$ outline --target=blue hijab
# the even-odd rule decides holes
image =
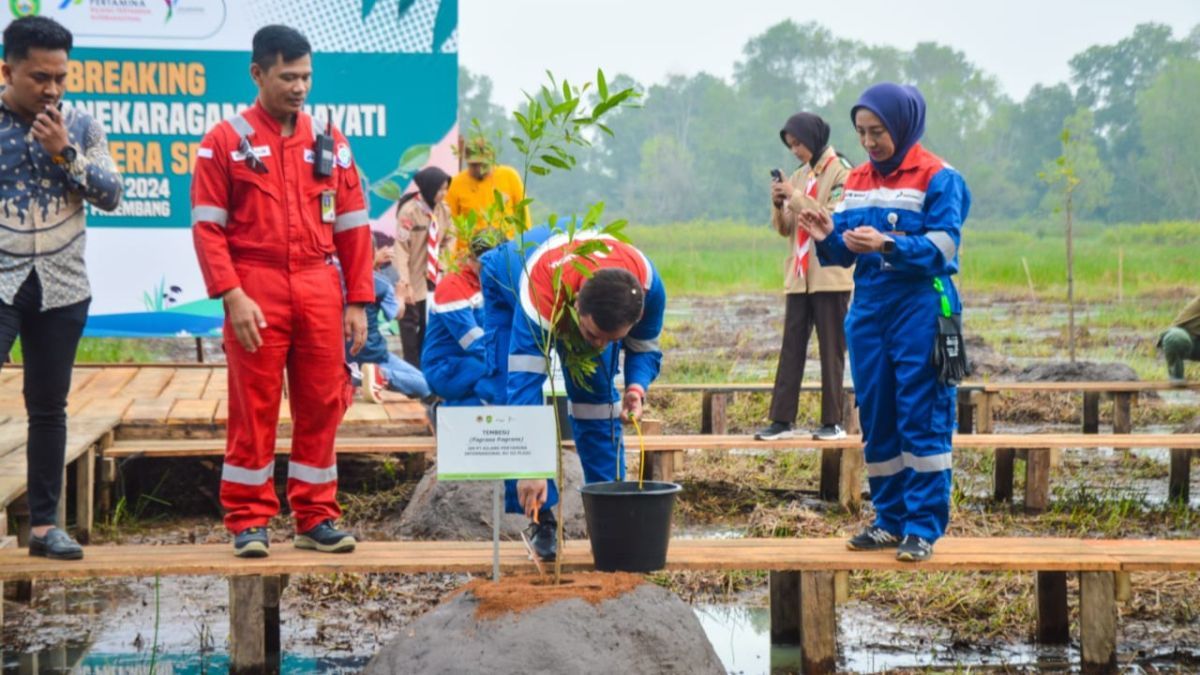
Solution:
[[[881,175],[886,176],[898,168],[911,148],[919,141],[924,131],[926,105],[922,95],[916,87],[885,82],[871,86],[860,97],[851,112],[852,125],[856,113],[860,108],[864,108],[875,114],[884,124],[895,146],[895,151],[890,159],[880,162],[870,160],[872,164]]]

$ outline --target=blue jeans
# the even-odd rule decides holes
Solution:
[[[400,392],[413,398],[425,398],[429,396],[431,391],[422,373],[416,368],[389,351],[386,363],[378,364],[387,381],[388,389]]]

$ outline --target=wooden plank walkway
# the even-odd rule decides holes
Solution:
[[[680,539],[671,541],[666,570],[805,570],[836,571],[873,570],[970,571],[1171,571],[1175,572],[1200,571],[1200,540],[1098,540],[1055,538],[946,538],[939,541],[932,560],[917,564],[898,562],[893,551],[848,552],[843,539]],[[29,557],[24,550],[0,550],[0,581],[51,578],[71,578],[212,575],[223,576],[328,573],[491,573],[491,542],[363,542],[352,554],[334,555],[296,549],[289,545],[276,545],[266,559],[235,559],[228,544],[88,546],[84,560],[65,562]],[[518,542],[501,543],[501,568],[508,573],[534,571],[523,545]],[[567,541],[563,556],[564,570],[591,571],[592,559],[588,541]]]
[[[74,371],[68,411],[69,415],[106,416],[116,413],[122,426],[128,427],[134,435],[153,436],[164,427],[180,428],[223,427],[227,420],[227,373],[223,365],[173,364],[135,364],[80,365]],[[417,400],[390,402],[384,405],[355,401],[342,422],[343,429],[361,428],[365,431],[384,425],[388,434],[426,434],[424,410]],[[0,415],[16,416],[24,414],[22,367],[10,363],[0,371]],[[281,403],[281,425],[291,423],[286,397]]]
[[[958,434],[952,439],[955,449],[990,449],[998,447],[1018,449],[1078,449],[1123,447],[1128,448],[1174,448],[1195,450],[1200,449],[1200,434],[1134,434],[1130,435],[1068,434]],[[644,440],[646,452],[670,452],[682,450],[726,450],[859,449],[863,447],[861,436],[855,435],[834,442],[800,438],[761,441],[747,435],[691,435],[645,435]],[[223,456],[225,439],[127,440],[118,441],[104,452],[106,456],[120,458],[132,456],[161,457],[200,457]],[[336,440],[338,453],[356,454],[371,453],[392,454],[436,452],[436,439],[431,437],[364,438],[340,437]],[[626,452],[637,452],[640,446],[630,430],[625,431]],[[291,439],[280,438],[277,442],[277,453],[287,454]],[[563,444],[568,448],[575,447],[570,440]]]

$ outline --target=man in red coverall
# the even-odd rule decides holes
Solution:
[[[302,34],[286,26],[266,26],[254,34],[251,75],[259,90],[254,106],[214,127],[200,143],[192,187],[192,216],[195,247],[210,296],[223,298],[225,309],[224,335],[229,377],[228,439],[220,484],[226,526],[234,535],[235,556],[264,558],[268,553],[267,523],[280,507],[273,484],[276,437],[283,372],[287,368],[293,429],[287,493],[295,520],[295,547],[331,552],[349,552],[357,543],[351,534],[337,529],[335,432],[353,393],[344,364],[344,340],[352,340],[352,353],[363,347],[366,330],[364,305],[374,299],[371,237],[360,179],[345,136],[302,111],[312,80],[311,46]]]

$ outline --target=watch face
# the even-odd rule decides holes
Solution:
[[[66,162],[69,163],[74,162],[77,156],[77,150],[72,146],[68,145],[61,150],[61,155]]]

